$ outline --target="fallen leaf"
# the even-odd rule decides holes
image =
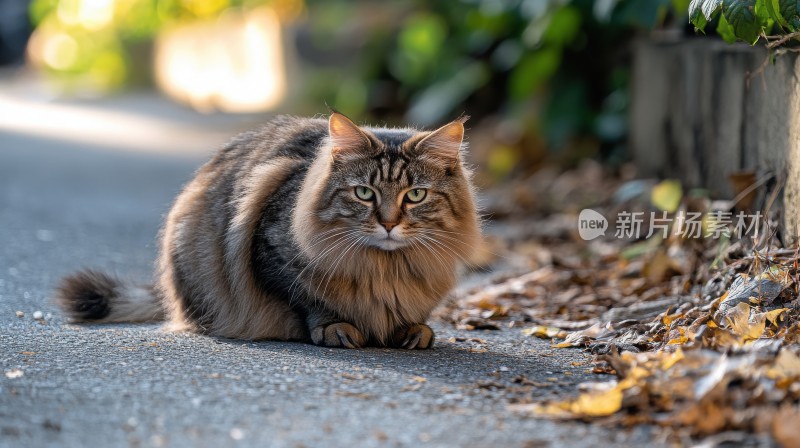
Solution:
[[[740,302],[731,310],[727,313],[726,318],[730,326],[735,333],[741,337],[743,342],[759,338],[764,333],[765,323],[763,319],[759,321],[750,321],[751,307],[746,303]]]
[[[567,337],[567,332],[558,328],[553,327],[541,326],[536,326],[528,328],[522,330],[522,333],[527,336],[534,336],[542,339],[563,338]]]
[[[661,369],[668,370],[678,362],[686,358],[683,352],[680,348],[672,353],[666,356],[665,358],[661,360]]]
[[[675,212],[679,207],[683,194],[681,183],[677,180],[664,180],[653,187],[651,193],[651,203],[660,210],[668,212]]]
[[[606,390],[593,391],[586,393],[582,393],[575,401],[570,404],[569,409],[573,414],[592,417],[607,416],[616,413],[621,408],[623,397],[622,391],[617,385]]]
[[[779,353],[772,365],[767,368],[766,373],[767,377],[778,380],[793,380],[800,379],[800,357],[793,352],[785,348],[783,348]]]
[[[782,292],[786,285],[780,282],[773,281],[779,274],[772,273],[765,276],[761,276],[751,279],[743,275],[738,276],[734,281],[724,299],[720,304],[720,311],[724,313],[728,312],[739,303],[749,303],[751,298],[761,300],[772,301]]]
[[[593,390],[582,393],[573,400],[523,406],[512,407],[513,410],[528,412],[538,416],[555,418],[574,417],[602,417],[611,415],[620,410],[623,398],[623,391],[616,385],[609,386],[599,382]]]

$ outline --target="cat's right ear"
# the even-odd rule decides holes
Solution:
[[[329,133],[332,145],[332,155],[335,157],[344,157],[361,154],[370,148],[370,139],[359,127],[348,118],[338,112],[334,112],[330,115],[329,122]]]

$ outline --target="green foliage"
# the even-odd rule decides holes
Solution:
[[[772,33],[783,34],[797,32],[800,28],[800,0],[692,0],[688,8],[690,21],[699,31],[704,31],[707,25],[714,20],[718,20],[717,25],[717,32],[728,42],[741,40],[754,45],[762,37]]]
[[[794,31],[800,29],[800,0],[772,0],[767,2],[769,7],[774,8],[776,2],[778,7],[777,11],[771,9],[771,13],[782,27]]]
[[[543,148],[576,149],[585,155],[621,153],[627,131],[629,43],[634,34],[670,23],[682,23],[690,0],[410,0],[406,2],[334,0],[120,0],[107,2],[86,0],[33,0],[30,11],[38,33],[65,47],[43,63],[46,70],[63,79],[92,75],[91,82],[111,89],[130,84],[133,70],[149,70],[146,50],[135,57],[133,49],[145,48],[164,29],[185,21],[214,20],[233,8],[246,8],[262,4],[304,12],[288,29],[288,45],[296,44],[297,54],[290,59],[299,62],[292,90],[298,94],[287,109],[294,113],[316,114],[325,102],[356,119],[431,126],[468,112],[477,121],[488,116],[508,130],[493,165],[498,173],[515,166],[515,154],[541,152]],[[114,7],[103,23],[75,21],[75,7],[109,4]]]
[[[313,61],[314,70],[307,73],[306,108],[302,112],[315,113],[323,100],[358,120],[406,122],[429,127],[468,112],[476,122],[488,115],[511,130],[493,152],[504,155],[490,158],[497,173],[515,166],[511,147],[523,147],[523,154],[541,153],[542,148],[580,151],[582,155],[621,154],[627,133],[628,75],[627,51],[632,37],[642,30],[654,29],[669,21],[682,24],[690,0],[436,0],[381,3],[367,9],[364,3],[341,0],[308,0],[307,40],[315,50],[307,53],[339,55]],[[341,92],[344,86],[358,86],[354,101]],[[353,32],[353,23],[358,24],[359,34]]]

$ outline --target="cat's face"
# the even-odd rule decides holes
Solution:
[[[475,208],[467,171],[462,167],[460,153],[464,128],[460,121],[453,122],[433,132],[420,133],[412,130],[361,129],[340,114],[334,114],[329,122],[331,153],[329,174],[316,205],[316,217],[323,226],[320,235],[340,244],[335,252],[370,248],[383,251],[424,250],[433,256],[455,255],[464,259],[476,231]]]

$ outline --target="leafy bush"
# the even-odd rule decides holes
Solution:
[[[730,43],[740,39],[751,44],[755,44],[763,37],[775,32],[779,34],[793,33],[800,30],[800,0],[692,0],[689,6],[689,15],[691,23],[698,29],[703,31],[708,23],[718,18],[716,29],[725,41]]]
[[[639,33],[673,22],[683,28],[689,1],[663,0],[514,0],[505,1],[483,0],[384,2],[379,8],[368,2],[308,1],[307,35],[301,38],[301,58],[316,59],[305,86],[309,113],[323,99],[355,118],[431,125],[467,112],[478,120],[487,116],[503,122],[503,139],[509,147],[520,148],[529,155],[546,149],[561,150],[571,149],[578,156],[593,155],[622,156],[627,130],[628,83],[631,39]]]
[[[683,28],[690,0],[415,0],[400,2],[333,0],[127,0],[99,2],[84,0],[34,0],[30,12],[39,37],[54,39],[42,68],[79,90],[85,81],[108,92],[131,84],[138,73],[150,71],[148,45],[163,29],[188,21],[213,20],[231,10],[264,5],[293,12],[286,26],[298,52],[299,68],[292,105],[283,108],[293,113],[316,114],[325,102],[359,120],[403,122],[429,126],[466,112],[479,120],[488,116],[498,123],[504,146],[529,154],[540,154],[549,149],[571,149],[578,156],[595,155],[622,156],[627,132],[627,115],[630,43],[635,34],[671,23]],[[81,8],[106,4],[106,10],[84,12]],[[501,157],[506,165],[513,165],[515,158]],[[140,83],[148,80],[139,74]]]

